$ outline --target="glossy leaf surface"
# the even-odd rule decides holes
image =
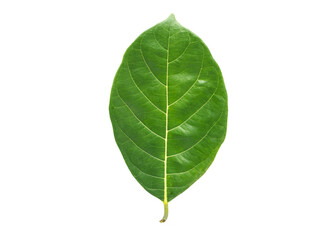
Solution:
[[[168,19],[147,30],[136,39],[127,50],[113,83],[110,102],[110,115],[114,131],[115,138],[129,169],[138,182],[150,193],[166,203],[184,191],[203,175],[212,162],[225,137],[227,121],[227,96],[221,71],[211,55],[207,47],[200,38],[179,24],[172,14]]]

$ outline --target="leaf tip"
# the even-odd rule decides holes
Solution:
[[[167,20],[174,21],[176,21],[175,15],[174,14],[170,14]]]

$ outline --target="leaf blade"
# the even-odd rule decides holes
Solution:
[[[166,204],[184,191],[202,176],[211,164],[220,146],[225,139],[227,120],[227,95],[222,75],[218,66],[207,47],[200,38],[179,24],[172,14],[168,19],[147,30],[136,39],[127,50],[115,78],[112,89],[110,103],[110,114],[116,141],[128,167],[135,178],[147,191],[161,200]]]

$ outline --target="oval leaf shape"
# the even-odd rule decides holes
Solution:
[[[164,205],[164,216],[161,222],[166,221],[168,214],[168,202],[183,192],[202,176],[211,164],[220,146],[224,140],[226,132],[228,105],[227,107],[227,95],[221,71],[211,55],[207,47],[200,38],[179,24],[173,14],[168,19],[158,24],[141,34],[131,45],[127,50],[113,82],[109,108],[115,139],[129,169],[133,175],[146,191],[163,201]]]

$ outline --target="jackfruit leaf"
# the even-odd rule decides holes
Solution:
[[[221,71],[203,41],[189,30],[181,26],[175,19],[174,15],[170,15],[168,19],[158,24],[141,34],[130,46],[127,50],[115,77],[112,88],[109,109],[115,138],[118,146],[131,173],[146,191],[163,201],[164,205],[164,216],[160,222],[166,221],[168,214],[168,202],[183,192],[202,176],[211,164],[226,135],[227,115],[228,111],[227,100],[227,95]]]

